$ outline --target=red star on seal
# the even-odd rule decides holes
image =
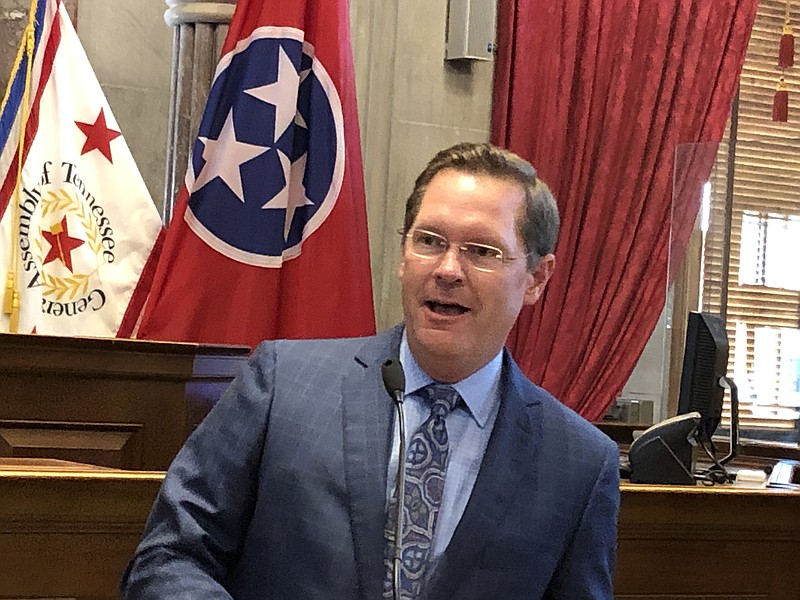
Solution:
[[[51,248],[44,260],[43,265],[47,264],[57,259],[61,260],[69,271],[73,272],[71,252],[78,247],[84,244],[84,240],[76,238],[70,237],[68,232],[66,215],[61,222],[51,226],[49,231],[42,231],[42,234],[46,241],[50,243]]]
[[[99,114],[94,123],[74,122],[78,127],[86,136],[86,140],[81,151],[81,155],[85,154],[95,149],[99,151],[113,164],[110,145],[110,142],[121,135],[120,131],[113,130],[107,127],[103,109],[101,106]]]

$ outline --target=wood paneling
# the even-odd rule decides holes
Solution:
[[[800,493],[771,490],[751,490],[726,486],[685,488],[623,484],[617,567],[615,578],[615,597],[619,599],[649,599],[684,598],[696,600],[708,598],[716,600],[761,598],[771,600],[797,600],[800,587],[800,570],[797,563],[800,552]]]
[[[72,338],[31,335],[0,334],[0,456],[54,458],[136,470],[166,470],[188,435],[200,422],[238,372],[249,353],[249,348],[236,346],[215,346],[106,339]]]
[[[129,472],[66,463],[54,460],[40,462],[0,459],[0,589],[0,598],[31,598],[44,599],[69,598],[92,600],[117,598],[118,583],[123,570],[136,547],[153,500],[163,479],[163,473]]]
[[[616,600],[796,600],[800,586],[800,569],[796,568],[800,550],[800,493],[728,488],[683,488],[623,484],[615,592]],[[118,581],[136,546],[152,502],[163,478],[163,472],[130,472],[52,461],[33,463],[28,460],[0,460],[0,598],[73,598],[79,600],[104,600],[118,597]]]
[[[142,440],[143,425],[122,425],[91,423],[73,423],[17,421],[0,421],[0,457],[32,458],[46,456],[57,456],[64,460],[122,468],[142,464],[143,452]]]

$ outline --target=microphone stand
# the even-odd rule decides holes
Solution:
[[[399,451],[396,484],[397,495],[394,540],[393,573],[393,586],[394,600],[400,600],[400,576],[402,560],[402,538],[404,515],[404,498],[406,474],[405,465],[406,446],[405,435],[405,422],[403,408],[403,390],[395,390],[393,395],[398,418],[399,440]]]
[[[404,499],[406,475],[405,464],[406,447],[405,422],[403,410],[403,405],[405,386],[405,376],[398,357],[386,359],[381,368],[383,382],[395,405],[397,417],[399,436],[399,452],[396,479],[395,525],[392,564],[393,594],[394,600],[400,600],[400,582],[402,559],[402,538],[404,515]]]

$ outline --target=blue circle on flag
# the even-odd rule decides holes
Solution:
[[[223,254],[238,261],[259,266],[275,267],[300,254],[302,242],[318,228],[331,212],[341,188],[344,166],[343,122],[339,97],[330,78],[309,44],[303,41],[303,32],[293,28],[262,27],[242,41],[220,61],[193,149],[186,185],[190,193],[186,218],[188,224],[205,242]]]

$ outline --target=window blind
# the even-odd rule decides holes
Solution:
[[[708,228],[704,237],[702,290],[703,311],[726,315],[730,345],[729,373],[733,374],[740,389],[740,424],[743,429],[788,430],[796,428],[800,391],[792,393],[792,387],[800,384],[799,363],[793,359],[795,339],[771,331],[776,328],[797,329],[800,325],[800,291],[791,288],[792,269],[800,275],[800,253],[792,251],[792,228],[785,224],[793,217],[800,218],[800,55],[796,54],[794,67],[782,70],[777,65],[778,52],[786,11],[786,1],[761,0],[747,52],[740,84],[736,140],[730,140],[730,125],[719,148],[712,178]],[[772,102],[780,75],[785,77],[789,93],[789,123],[772,122]],[[730,232],[726,231],[725,218],[729,147],[734,141],[732,217]],[[800,51],[800,7],[791,6],[790,21],[797,26],[796,50]],[[729,272],[723,273],[723,253],[727,243],[730,247]],[[725,311],[721,304],[725,282],[728,296]],[[746,382],[740,379],[746,371]]]

